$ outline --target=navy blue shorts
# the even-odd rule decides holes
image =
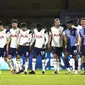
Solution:
[[[78,53],[78,51],[77,46],[67,46],[66,50],[64,51],[70,53],[72,55],[74,55]]]
[[[82,45],[80,49],[81,56],[85,56],[85,45]]]
[[[2,56],[3,58],[4,54],[4,48],[0,48],[0,58]]]
[[[44,54],[45,56],[45,49],[35,47],[33,51],[33,55],[34,54],[40,55],[39,54],[43,56]]]
[[[56,55],[61,56],[62,54],[62,52],[63,48],[61,47],[52,47],[53,54],[58,54]]]
[[[15,48],[9,48],[8,55],[9,55],[13,56],[17,54],[17,49]]]
[[[22,56],[23,54],[25,57],[29,56],[29,46],[23,46],[19,45],[18,51],[18,55]]]

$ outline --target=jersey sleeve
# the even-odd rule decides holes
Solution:
[[[29,31],[28,36],[28,43],[31,43],[32,39],[32,31]]]
[[[35,32],[35,28],[32,33],[32,38],[30,44],[31,47],[35,41],[35,34],[34,30]]]
[[[47,45],[48,41],[48,32],[49,31],[45,30],[45,45]]]
[[[11,35],[10,29],[8,30],[7,28],[6,33],[8,39]]]

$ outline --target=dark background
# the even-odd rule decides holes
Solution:
[[[52,23],[53,19],[56,17],[60,17],[61,12],[64,10],[75,11],[79,12],[81,11],[85,11],[85,0],[1,0],[0,3],[0,20],[2,20],[6,23],[4,24],[8,24],[12,22],[10,21],[14,18],[18,19],[20,21],[18,22],[26,21],[29,25],[33,23],[41,22],[46,23]]]

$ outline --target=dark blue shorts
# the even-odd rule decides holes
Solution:
[[[22,56],[23,54],[25,57],[29,56],[29,46],[23,46],[19,45],[18,51],[18,55]]]
[[[53,54],[57,54],[59,56],[63,55],[62,54],[62,47],[52,47]]]
[[[13,56],[17,54],[17,49],[15,48],[9,48],[8,55],[9,55]]]
[[[85,56],[85,45],[82,45],[80,49],[81,56]]]
[[[78,53],[78,51],[77,46],[67,46],[66,50],[64,51],[70,53],[72,55],[74,55]]]
[[[33,55],[34,54],[40,55],[39,54],[43,56],[44,54],[45,56],[45,49],[35,47],[33,51]]]
[[[3,58],[4,54],[4,48],[0,48],[0,58],[2,56]]]

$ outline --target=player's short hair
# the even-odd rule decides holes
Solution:
[[[76,16],[73,20],[74,22],[79,21],[79,18],[77,17]]]
[[[27,23],[23,22],[20,24],[20,26],[21,28],[26,27],[27,29]]]
[[[39,23],[37,24],[36,25],[37,28],[41,28],[43,26]]]
[[[54,21],[54,22],[59,21],[61,20],[59,18],[55,18]]]
[[[85,17],[81,18],[81,20],[79,21],[85,20]]]
[[[67,21],[66,24],[73,24],[73,21],[71,20],[69,21]]]
[[[18,23],[18,22],[15,18],[14,20],[13,18],[12,23]]]

